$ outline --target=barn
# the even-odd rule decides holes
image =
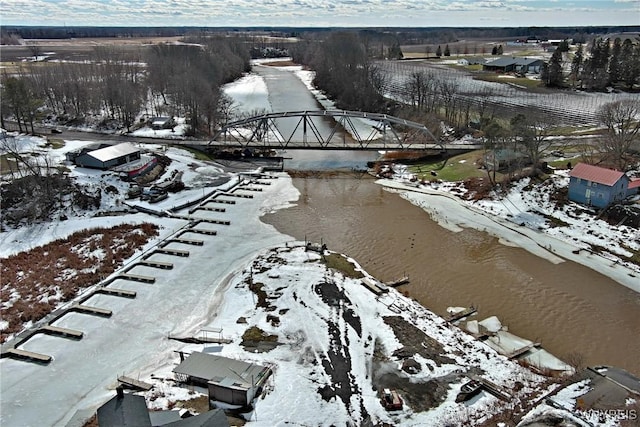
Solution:
[[[141,150],[129,143],[121,143],[119,144],[106,146],[93,150],[84,150],[73,157],[73,162],[78,166],[106,170],[113,167],[139,160],[141,156]]]
[[[240,406],[248,406],[260,392],[271,372],[270,368],[238,360],[200,352],[194,352],[184,359],[173,371],[179,381],[207,386],[210,401],[217,401]]]

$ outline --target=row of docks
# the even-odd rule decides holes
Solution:
[[[116,281],[127,281],[153,285],[157,281],[155,276],[137,274],[130,272],[139,266],[161,270],[170,270],[174,268],[173,262],[153,260],[153,255],[160,254],[172,256],[179,258],[187,258],[190,254],[190,250],[171,248],[172,243],[202,247],[206,242],[193,236],[216,236],[219,232],[207,225],[231,225],[230,220],[193,217],[199,211],[225,213],[226,209],[220,205],[235,205],[238,199],[253,199],[255,192],[262,192],[261,186],[271,185],[266,179],[277,179],[277,177],[262,174],[260,179],[242,180],[229,190],[216,192],[197,206],[188,211],[189,215],[174,214],[173,217],[188,220],[188,224],[144,254],[137,260],[126,266],[114,275],[98,284],[75,302],[51,313],[42,324],[20,334],[15,339],[2,345],[0,356],[46,365],[54,359],[48,355],[19,348],[38,333],[73,340],[81,340],[84,336],[84,331],[57,326],[53,324],[71,312],[105,318],[110,318],[113,314],[111,310],[84,304],[96,294],[102,294],[116,297],[134,299],[137,295],[136,291],[109,286]]]

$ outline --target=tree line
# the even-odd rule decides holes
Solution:
[[[618,37],[613,40],[601,38],[596,38],[585,48],[583,44],[579,45],[569,64],[569,74],[565,73],[565,62],[564,58],[569,49],[566,43],[557,47],[548,63],[542,69],[542,79],[548,87],[566,87],[569,83],[570,87],[594,91],[602,91],[609,87],[618,87],[631,90],[640,82],[640,39],[633,40],[629,38],[623,40]]]
[[[34,121],[47,118],[62,124],[80,124],[98,118],[99,126],[131,129],[141,112],[151,116],[187,116],[191,133],[211,134],[219,121],[225,118],[229,103],[221,92],[221,85],[236,79],[250,69],[249,48],[240,38],[193,36],[185,39],[186,43],[178,45],[162,44],[136,51],[105,47],[96,47],[91,60],[82,62],[32,63],[20,68],[14,73],[3,72],[1,92],[2,112],[2,128],[7,117],[15,120],[20,131],[33,131]]]

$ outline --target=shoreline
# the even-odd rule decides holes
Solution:
[[[447,192],[407,185],[392,179],[379,179],[375,181],[388,191],[395,192],[413,204],[427,212],[435,222],[444,228],[457,233],[465,228],[471,228],[485,232],[499,239],[500,243],[520,247],[537,256],[554,263],[569,261],[575,262],[606,276],[620,284],[640,294],[640,282],[637,272],[600,255],[593,253],[543,232],[536,231],[528,227],[519,225],[499,216],[470,205],[466,203],[458,197]]]

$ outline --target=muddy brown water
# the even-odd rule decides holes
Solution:
[[[411,283],[399,288],[436,313],[444,315],[448,306],[468,306],[472,304],[479,307],[478,320],[495,314],[515,334],[541,343],[544,348],[561,358],[571,353],[581,354],[587,366],[603,364],[617,366],[640,376],[640,295],[593,270],[572,262],[566,262],[555,265],[522,249],[505,246],[486,233],[468,229],[458,233],[450,232],[431,220],[427,213],[395,194],[388,192],[368,178],[359,178],[347,174],[340,178],[294,178],[293,182],[301,194],[296,206],[263,217],[263,221],[272,224],[280,231],[300,239],[325,242],[329,249],[347,254],[355,259],[370,273],[384,281],[390,281],[408,273]]]

